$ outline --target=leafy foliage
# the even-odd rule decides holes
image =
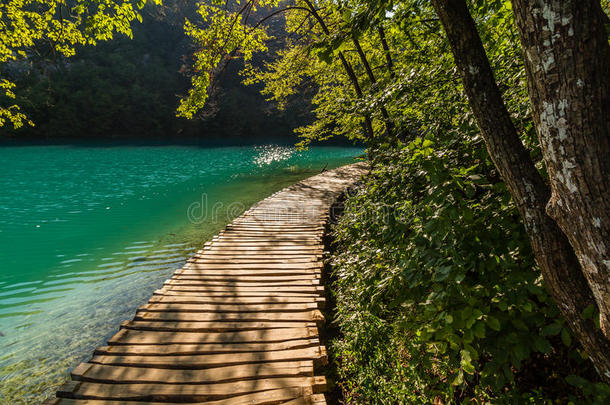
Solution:
[[[398,403],[432,402],[436,397],[444,402],[463,401],[468,399],[514,401],[553,399],[604,402],[609,394],[607,385],[599,384],[594,387],[584,378],[566,376],[587,369],[586,362],[576,354],[569,332],[544,286],[535,265],[525,232],[502,182],[497,179],[490,158],[465,137],[453,138],[450,149],[437,137],[429,136],[377,152],[372,174],[359,193],[348,199],[346,212],[335,232],[341,248],[334,259],[339,324],[344,335],[334,346],[340,361],[346,397],[354,402],[390,403],[388,398],[396,398]],[[547,383],[538,375],[534,387],[528,388],[530,370],[545,375]],[[585,393],[570,388],[569,384],[577,381],[587,386]],[[559,394],[552,390],[562,387]]]
[[[239,53],[244,61],[251,61],[255,52],[261,52],[267,50],[266,43],[270,38],[263,27],[248,27],[242,23],[240,16],[244,13],[256,12],[256,8],[253,3],[248,3],[244,6],[234,11],[227,8],[224,2],[216,0],[209,2],[199,2],[198,7],[198,12],[205,27],[200,27],[187,19],[185,25],[186,34],[195,40],[200,49],[194,54],[194,70],[198,73],[192,76],[192,87],[189,91],[188,96],[183,99],[178,109],[179,115],[190,118],[203,107],[208,97],[208,92],[214,73],[222,63]],[[260,2],[261,6],[273,4],[273,1]]]
[[[76,45],[94,45],[99,41],[106,41],[112,39],[116,33],[132,36],[131,24],[134,19],[142,20],[138,10],[145,6],[146,0],[100,0],[93,2],[86,0],[8,0],[0,3],[1,28],[0,33],[0,64],[18,61],[26,58],[33,53],[47,52],[56,53],[67,57],[74,56]],[[16,129],[26,123],[32,124],[21,111],[20,106],[11,102],[16,97],[12,90],[15,84],[0,76],[0,127],[10,122]],[[159,5],[160,0],[153,0]]]
[[[289,140],[297,142],[291,130],[309,121],[307,96],[300,94],[289,101],[284,111],[278,111],[259,94],[260,86],[242,86],[238,72],[243,64],[240,60],[233,61],[222,74],[215,77],[214,91],[203,112],[192,120],[175,116],[181,95],[188,92],[192,68],[189,57],[194,45],[183,29],[185,18],[197,19],[196,4],[173,0],[165,0],[162,6],[147,4],[140,12],[144,22],[132,26],[132,39],[122,34],[94,46],[76,45],[74,56],[28,54],[28,58],[7,63],[0,70],[16,88],[14,103],[27,118],[35,123],[35,127],[26,125],[16,130],[11,124],[0,128],[0,138],[23,139],[75,140],[84,139],[133,139],[195,141],[199,138],[211,143],[228,141],[236,143],[270,141],[283,143]],[[281,24],[272,24],[269,33],[282,32]],[[254,66],[262,65],[262,55],[252,62]],[[269,52],[274,52],[279,44],[269,43]]]
[[[516,209],[483,144],[462,93],[449,50],[431,9],[415,0],[397,8],[391,18],[385,21],[389,39],[402,50],[393,54],[397,81],[387,80],[392,97],[383,99],[402,113],[397,120],[403,140],[388,140],[371,149],[372,173],[357,193],[346,200],[346,212],[335,230],[339,249],[333,260],[336,278],[337,321],[344,336],[335,342],[334,349],[340,365],[341,385],[348,403],[455,403],[471,401],[501,403],[541,403],[547,401],[602,404],[609,400],[610,388],[599,380],[591,366],[581,356],[557,308],[545,288]],[[519,45],[508,2],[477,2],[472,9],[497,79],[515,123],[535,160],[541,156],[533,134]],[[374,35],[366,23],[360,35]],[[384,97],[381,91],[371,97]]]

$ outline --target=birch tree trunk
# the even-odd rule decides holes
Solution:
[[[600,311],[600,325],[606,337],[610,338],[610,71],[610,48],[604,24],[606,18],[599,1],[587,0],[511,0],[522,43],[533,117],[549,176],[552,195],[546,207],[547,212],[558,224],[574,249]]]

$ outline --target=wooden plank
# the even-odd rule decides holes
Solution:
[[[310,235],[314,236],[318,235],[324,231],[325,227],[321,226],[310,227],[289,225],[259,225],[237,224],[228,224],[225,231],[231,233],[254,232],[260,232],[277,235],[292,234]]]
[[[259,221],[273,223],[280,223],[297,224],[308,223],[325,225],[326,221],[326,218],[318,214],[310,215],[302,215],[302,213],[296,212],[282,214],[278,212],[263,210],[257,210],[243,215],[236,220],[244,219],[250,221]]]
[[[252,238],[244,237],[238,237],[240,238],[220,239],[214,239],[206,243],[194,256],[197,257],[204,254],[209,255],[222,253],[219,251],[215,251],[210,248],[214,245],[217,245],[223,243],[228,245],[243,244],[271,244],[275,245],[277,241],[270,239],[264,239],[257,237]],[[300,241],[297,240],[293,241],[283,241],[277,242],[277,244],[282,243],[286,246],[300,246],[319,247],[323,246],[322,240],[304,240]],[[282,258],[288,256],[303,256],[313,254],[309,251],[299,253],[280,251],[268,253],[278,255]],[[266,253],[257,252],[243,252],[238,255],[248,255],[248,257],[264,255]]]
[[[314,395],[309,395],[301,396],[286,402],[283,402],[283,405],[326,405],[326,401],[323,394],[316,394]]]
[[[162,384],[158,383],[126,384],[112,384],[81,382],[73,381],[64,385],[58,392],[58,397],[81,399],[111,399],[152,401],[160,399],[164,401],[208,401],[234,397],[240,395],[275,389],[283,389],[293,387],[312,387],[314,392],[320,392],[326,390],[326,382],[324,377],[294,377],[290,378],[275,378],[239,381],[228,383],[199,385],[195,384]]]
[[[318,256],[322,254],[314,251],[289,251],[285,250],[281,251],[247,251],[231,249],[212,249],[208,246],[203,248],[198,252],[198,256],[203,255],[206,257],[211,257],[216,256],[224,258],[227,257],[254,257],[252,258],[266,256],[272,258],[281,258],[298,257],[318,255]]]
[[[257,252],[267,252],[272,253],[283,252],[314,253],[324,248],[321,244],[317,245],[293,244],[295,245],[279,245],[272,242],[226,242],[218,241],[216,242],[212,241],[205,245],[204,250],[220,250],[221,247],[223,251],[232,251],[237,250]]]
[[[239,222],[243,221],[259,223],[294,223],[298,225],[307,224],[311,225],[318,224],[324,224],[323,220],[317,220],[314,218],[307,218],[309,221],[303,221],[304,214],[300,212],[284,213],[264,213],[263,211],[255,210],[249,211],[236,218],[233,222]]]
[[[266,225],[244,224],[234,224],[236,223],[225,226],[227,231],[240,232],[244,231],[249,232],[253,232],[284,233],[297,233],[316,234],[324,231],[324,226],[319,226],[311,227],[307,226],[287,225]]]
[[[290,274],[304,273],[320,271],[323,267],[322,261],[298,263],[241,263],[237,264],[223,263],[206,263],[203,261],[193,261],[185,264],[182,269],[185,270],[195,270],[204,271],[208,274],[238,274],[241,272],[251,276],[265,274],[270,274],[274,271],[279,274],[283,272]]]
[[[253,312],[230,313],[226,312],[215,313],[195,312],[140,312],[136,313],[134,320],[189,322],[236,321],[278,321],[289,322],[306,321],[319,322],[324,320],[323,314],[317,309],[312,311],[296,311],[288,313],[275,313],[271,312],[267,313]]]
[[[179,284],[188,282],[203,283],[207,285],[222,285],[245,286],[255,286],[266,285],[270,286],[277,285],[316,285],[320,283],[320,278],[318,273],[290,275],[276,276],[272,276],[268,277],[264,276],[241,276],[237,275],[213,276],[207,275],[205,271],[201,271],[194,273],[182,273],[173,275],[168,281],[176,282],[168,284]],[[257,274],[254,270],[253,275]]]
[[[290,303],[254,304],[250,303],[234,304],[193,304],[171,303],[149,303],[138,307],[137,311],[158,312],[231,312],[235,313],[248,312],[282,312],[303,311],[317,309],[319,305],[315,302],[310,303]]]
[[[206,257],[213,255],[230,256],[237,255],[247,255],[248,257],[265,255],[274,256],[284,256],[279,258],[287,258],[287,256],[308,256],[323,255],[324,249],[322,244],[314,245],[315,244],[307,245],[303,244],[299,245],[278,245],[273,243],[269,244],[266,242],[243,242],[212,242],[203,248],[202,255],[208,255]],[[193,257],[192,260],[197,259],[200,257]]]
[[[152,296],[148,303],[171,303],[194,304],[215,304],[219,303],[235,305],[244,304],[258,304],[256,305],[275,303],[310,303],[323,301],[323,297],[315,297],[311,296],[307,297],[276,297],[270,296],[264,297],[225,297],[221,298],[217,297],[203,297],[179,295],[177,296]]]
[[[242,283],[247,286],[250,283],[259,283],[267,281],[271,285],[278,283],[295,282],[293,281],[307,282],[309,285],[314,284],[320,284],[321,273],[299,274],[267,275],[266,276],[248,275],[231,275],[233,274],[222,275],[208,274],[204,271],[198,271],[192,272],[184,272],[173,275],[170,280],[197,280],[203,282],[207,281],[210,282],[220,282],[225,283],[229,282]]]
[[[203,353],[197,351],[198,345],[137,345],[135,346],[107,346],[96,349],[95,355],[114,356],[141,356],[145,355],[163,357],[175,360],[177,356],[196,356],[200,365],[211,368],[212,367],[255,363],[285,361],[304,361],[309,360],[314,361],[314,364],[324,364],[328,361],[325,347],[313,346],[289,350],[265,351],[251,352],[210,354],[204,351]]]
[[[200,402],[190,402],[191,405],[269,405],[276,404],[296,398],[307,396],[311,396],[313,391],[311,387],[308,386],[304,387],[296,387],[268,390],[251,394],[247,394],[220,400]],[[104,400],[72,399],[62,398],[45,403],[45,405],[126,405],[124,401]],[[184,405],[184,403],[152,402],[139,402],[130,401],[128,405]]]
[[[122,355],[94,355],[88,364],[105,367],[120,368],[119,370],[111,370],[113,375],[118,376],[124,383],[135,382],[158,382],[173,383],[188,382],[194,384],[203,384],[244,380],[258,378],[269,378],[303,376],[313,376],[314,364],[311,358],[300,359],[262,360],[256,359],[266,357],[259,355],[267,352],[253,352],[251,357],[253,361],[238,361],[240,355],[233,354],[211,355],[168,355],[160,356],[156,354],[146,355],[136,355],[132,354]],[[117,382],[97,374],[88,373],[83,376],[72,374],[72,379],[77,380],[107,382]],[[188,379],[179,374],[175,380],[171,380],[172,373],[164,373],[165,370],[188,370]],[[207,361],[209,356],[222,356],[233,366],[224,363],[214,364]],[[139,371],[136,375],[144,375],[147,380],[138,380],[127,372],[134,369]],[[231,364],[229,358],[233,358],[235,362]],[[281,353],[278,351],[270,353]]]
[[[281,214],[281,213],[265,213],[261,211],[255,210],[244,213],[243,215],[235,219],[232,223],[250,222],[266,224],[269,223],[273,224],[276,223],[290,223],[298,225],[308,224],[309,225],[313,225],[317,224],[324,225],[324,220],[313,218],[307,218],[307,221],[303,221],[303,217],[302,213],[297,212]]]
[[[253,255],[238,258],[220,257],[213,255],[200,255],[198,256],[194,256],[186,261],[189,262],[194,262],[217,263],[215,264],[224,263],[232,264],[251,263],[304,263],[316,261],[320,261],[319,256],[315,255],[306,255],[291,257],[282,257],[270,258],[263,255],[257,257]]]
[[[320,268],[323,266],[323,262],[303,263],[257,263],[235,264],[228,263],[224,264],[217,264],[196,261],[189,266],[189,268],[194,267],[204,269],[235,269],[239,270],[252,269],[290,269],[288,270],[297,269],[309,269]]]
[[[259,232],[265,234],[274,233],[278,233],[278,229],[258,227],[254,227],[250,229],[245,228],[239,229],[233,229],[230,224],[224,229],[223,234],[227,234],[236,233],[242,234],[243,232],[250,233],[255,233]],[[311,229],[303,228],[295,228],[291,229],[279,230],[283,235],[290,236],[297,235],[295,236],[300,236],[304,234],[314,234],[318,231],[324,227],[316,227]]]
[[[287,238],[283,236],[284,231],[278,231],[277,234],[274,234],[263,237],[250,237],[244,234],[236,235],[222,235],[217,237],[213,237],[210,242],[251,242],[274,243],[289,245],[301,244],[304,245],[321,244],[323,239],[313,232],[305,234],[303,236],[296,238]]]
[[[199,332],[217,332],[240,331],[287,328],[301,328],[316,327],[316,323],[307,321],[293,322],[252,321],[230,322],[186,322],[164,321],[144,321],[135,320],[131,321],[124,321],[121,325],[122,328],[137,330],[166,331]]]
[[[168,344],[172,343],[187,344],[222,343],[228,345],[235,343],[263,343],[280,342],[292,340],[299,340],[312,338],[318,336],[318,332],[317,328],[292,328],[288,329],[269,329],[257,331],[217,332],[202,333],[196,332],[175,332],[153,331],[142,331],[126,329],[121,330],[107,341],[111,344],[119,341],[123,344]]]
[[[321,349],[319,339],[309,339],[293,340],[285,342],[267,343],[251,343],[229,344],[215,343],[217,344],[191,344],[187,343],[153,344],[132,344],[101,346],[94,351],[95,354],[143,355],[151,354],[160,355],[185,355],[226,354],[237,355],[243,353],[284,351],[308,348],[312,348]]]
[[[285,253],[276,254],[256,252],[228,253],[223,253],[220,251],[209,251],[209,250],[204,253],[195,255],[192,260],[202,259],[217,260],[261,260],[301,260],[321,257],[321,254],[304,253],[294,254],[289,252]]]
[[[268,293],[285,292],[301,293],[322,294],[325,289],[321,286],[314,286],[310,287],[306,286],[284,287],[237,287],[233,288],[221,287],[195,286],[170,284],[169,286],[174,291],[206,292],[207,293],[216,292],[233,293],[235,294],[245,292],[264,292]]]
[[[287,303],[291,304],[308,303],[317,303],[318,307],[323,308],[326,303],[326,298],[315,294],[311,294],[303,296],[277,296],[271,297],[261,294],[253,296],[234,296],[230,295],[223,297],[217,297],[183,294],[157,294],[149,299],[149,303],[170,303],[193,304],[199,304],[218,305],[219,302],[225,304],[242,304],[246,305],[255,304],[270,304]]]
[[[210,292],[206,291],[181,291],[180,289],[174,290],[175,287],[167,286],[153,292],[156,295],[190,296],[209,297],[230,297],[234,298],[245,297],[269,297],[269,292],[255,290],[253,291],[242,291],[238,292],[232,291],[226,291],[220,292],[214,291]],[[322,292],[316,291],[312,292],[273,292],[273,297],[319,297]]]
[[[271,221],[265,221],[239,220],[239,218],[226,226],[226,229],[237,229],[241,228],[246,229],[280,230],[315,231],[324,228],[324,225],[316,222],[314,223],[308,222],[307,223],[301,222],[302,223],[294,222],[290,223],[286,221],[278,221],[274,223]]]
[[[321,268],[293,269],[213,269],[207,268],[195,263],[185,265],[183,268],[184,273],[212,275],[221,275],[238,276],[236,275],[251,276],[255,275],[258,276],[282,276],[300,274],[308,275],[321,274]]]
[[[232,380],[242,380],[252,378],[302,376],[313,376],[313,358],[301,356],[297,358],[286,357],[281,350],[272,352],[258,352],[222,354],[186,355],[159,355],[155,353],[140,355],[131,353],[123,354],[95,354],[88,364],[94,364],[142,369],[147,367],[151,373],[158,369],[181,370],[210,370],[208,374],[201,373],[196,377],[192,375],[190,379],[186,380],[190,383],[205,383],[220,382]],[[145,376],[152,379],[144,381],[131,380],[123,373],[122,378],[127,382],[148,382],[155,381],[171,383],[181,381],[167,379],[172,374],[158,373],[162,378],[158,380],[154,380],[150,373]],[[98,380],[110,383],[109,379],[95,378],[87,373],[87,380]],[[207,361],[216,356],[218,361],[214,362]],[[85,378],[71,378],[81,380]]]
[[[173,274],[192,273],[204,273],[207,275],[213,275],[214,273],[227,274],[239,274],[239,271],[245,272],[249,273],[242,276],[260,277],[270,272],[278,269],[266,267],[269,263],[259,261],[246,263],[228,263],[224,262],[216,263],[208,263],[200,259],[185,264],[181,269],[176,269]],[[315,261],[311,261],[292,263],[286,263],[296,267],[285,269],[280,268],[279,270],[288,270],[292,272],[284,275],[290,275],[303,273],[308,273],[320,271],[323,267],[319,258]],[[246,265],[254,265],[259,267],[254,269],[244,268],[222,268],[225,264]],[[285,263],[283,261],[274,263],[276,264]]]
[[[281,242],[261,240],[248,240],[244,239],[238,240],[227,240],[221,239],[219,240],[213,240],[204,244],[204,249],[210,247],[238,247],[243,246],[272,248],[269,250],[299,250],[310,251],[324,248],[322,241],[299,241],[289,242],[285,241]]]
[[[204,363],[205,356],[193,355],[158,356],[154,355],[96,355],[87,363],[82,363],[90,367],[84,373],[76,374],[77,369],[73,370],[72,379],[84,381],[133,383],[155,382],[173,384],[187,383],[192,384],[205,384],[264,378],[308,376],[313,376],[313,360],[295,361],[283,361],[263,363],[248,363],[226,366],[221,365],[211,366]]]
[[[262,236],[281,235],[285,237],[300,237],[304,235],[316,235],[316,233],[308,232],[288,232],[266,231],[248,231],[242,230],[238,231],[234,230],[229,230],[231,231],[227,231],[222,235],[243,236],[253,237],[256,236]],[[322,232],[321,233],[317,236],[321,236]]]
[[[286,287],[295,286],[304,286],[319,285],[319,279],[299,280],[284,280],[252,281],[226,280],[212,280],[186,276],[175,276],[168,280],[163,284],[172,285],[190,285],[213,286],[236,287],[243,287],[288,286]]]
[[[300,269],[218,269],[211,269],[201,268],[196,265],[184,267],[182,272],[173,275],[169,280],[192,279],[197,279],[203,281],[217,281],[224,282],[231,281],[247,283],[254,282],[270,282],[268,283],[295,281],[314,280],[321,279],[322,268]]]
[[[223,275],[219,275],[209,274],[205,271],[194,271],[186,269],[180,269],[175,272],[173,278],[178,278],[187,279],[185,278],[214,281],[228,281],[251,282],[272,281],[270,282],[296,280],[319,280],[319,274],[315,273],[276,275],[259,275],[256,273],[249,275],[237,275],[233,274]]]

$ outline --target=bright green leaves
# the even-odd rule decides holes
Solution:
[[[265,1],[256,3],[247,0],[225,7],[224,2],[200,2],[198,6],[198,12],[201,22],[194,22],[187,19],[184,27],[187,35],[192,38],[197,48],[194,54],[194,74],[191,79],[192,86],[186,97],[181,100],[177,115],[191,118],[203,107],[208,97],[208,92],[216,73],[223,69],[225,64],[235,58],[240,58],[247,63],[251,61],[255,54],[267,50],[266,42],[271,39],[264,25],[257,26],[248,22],[248,17],[255,8],[275,5],[276,1]]]
[[[0,3],[0,64],[16,64],[28,58],[36,47],[46,49],[61,56],[68,57],[73,56],[79,45],[94,45],[99,41],[111,40],[116,33],[132,37],[131,26],[134,19],[142,19],[136,9],[144,6],[146,0],[139,0],[134,8],[134,2],[130,0],[78,0],[74,1],[60,0],[7,0]],[[13,87],[9,79],[0,77],[0,127],[10,122],[16,129],[26,123],[31,124],[10,99],[14,98]],[[160,0],[154,0],[155,4],[160,4]]]
[[[19,128],[25,124],[33,125],[21,111],[19,105],[10,102],[10,100],[14,100],[16,96],[13,90],[15,88],[15,84],[5,79],[0,79],[0,99],[3,98],[8,101],[7,105],[0,105],[0,127],[4,126],[8,122],[15,128]]]
[[[468,350],[464,349],[460,351],[461,358],[460,361],[460,365],[463,371],[469,374],[473,374],[475,372],[475,368],[473,364],[472,363],[473,358],[472,360],[471,352]]]
[[[245,84],[263,84],[262,93],[282,110],[290,100],[306,91],[311,101],[315,122],[294,131],[304,139],[299,146],[305,146],[313,140],[323,140],[337,136],[345,136],[350,139],[368,139],[370,131],[364,127],[365,117],[371,120],[372,137],[378,138],[384,135],[386,126],[381,115],[382,108],[400,89],[384,87],[393,74],[383,67],[386,59],[377,32],[362,28],[356,29],[344,19],[351,15],[360,15],[356,8],[366,11],[367,7],[357,3],[312,2],[304,0],[281,4],[277,1],[254,2],[250,0],[242,0],[225,6],[224,2],[199,2],[200,21],[187,21],[185,29],[196,45],[192,88],[182,100],[177,114],[191,119],[204,104],[216,75],[229,60],[236,58],[243,60],[245,66],[241,73]],[[284,18],[283,37],[285,44],[262,68],[251,64],[253,55],[267,50],[266,42],[270,37],[264,27],[272,13],[277,18]],[[367,62],[376,69],[376,86],[365,71],[364,62],[356,51],[354,37],[358,38],[360,46]],[[397,104],[390,115],[398,117],[401,113]],[[388,40],[393,40],[393,31],[388,34]]]

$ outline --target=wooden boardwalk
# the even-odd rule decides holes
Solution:
[[[330,207],[337,197],[365,171],[364,164],[354,164],[320,174],[283,189],[257,204],[230,224],[208,243],[154,293],[148,303],[139,307],[133,320],[122,323],[120,331],[107,341],[107,345],[97,348],[89,362],[80,364],[71,373],[72,381],[65,384],[47,404],[60,405],[106,405],[156,403],[192,403],[214,405],[237,404],[325,404],[326,378],[315,375],[315,370],[326,363],[326,352],[319,339],[317,324],[325,320],[319,309],[324,305],[324,288],[320,285],[323,247],[322,239]]]

